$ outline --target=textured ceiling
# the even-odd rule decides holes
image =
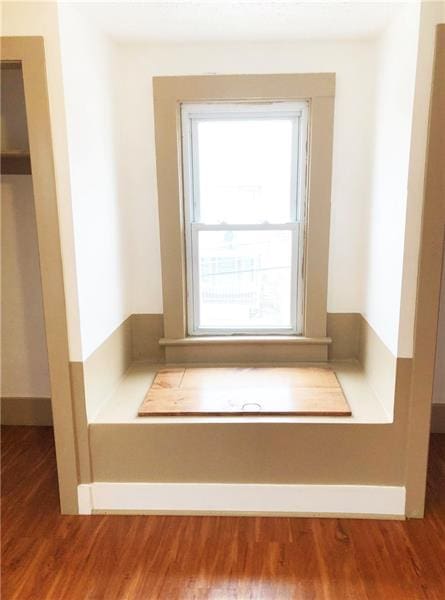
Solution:
[[[249,0],[240,1],[220,0],[183,0],[155,2],[142,2],[125,0],[120,2],[75,2],[76,7],[104,31],[116,39],[161,42],[244,41],[291,41],[301,39],[367,39],[377,36],[388,24],[405,3],[393,1],[363,2],[359,0],[344,2],[337,0],[321,1],[295,1],[271,0],[267,1]]]

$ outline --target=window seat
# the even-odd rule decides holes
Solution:
[[[92,421],[95,424],[172,424],[191,423],[202,424],[209,423],[246,424],[250,423],[339,424],[377,424],[392,423],[392,419],[387,413],[367,382],[366,376],[359,364],[355,361],[341,362],[307,363],[308,366],[330,367],[334,369],[352,412],[352,416],[296,416],[292,415],[280,416],[253,415],[231,416],[176,416],[142,417],[138,416],[138,410],[146,393],[159,369],[165,368],[166,364],[156,364],[145,362],[134,362],[112,395],[102,406]],[[306,363],[283,363],[279,366],[302,366]],[[252,362],[249,365],[238,363],[234,366],[252,366]],[[272,363],[267,366],[276,366],[278,363]],[[195,366],[209,366],[208,364]]]

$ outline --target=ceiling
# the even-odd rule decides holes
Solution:
[[[294,41],[300,39],[370,39],[380,34],[406,2],[398,2],[394,0],[369,2],[358,0],[343,1],[337,0],[316,1],[264,0],[191,0],[137,1],[123,0],[119,2],[75,2],[76,7],[105,32],[117,40],[161,42],[248,41]]]

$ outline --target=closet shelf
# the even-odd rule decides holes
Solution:
[[[0,154],[1,170],[1,174],[31,174],[31,164],[29,151],[19,150],[10,150],[4,151],[2,150]]]

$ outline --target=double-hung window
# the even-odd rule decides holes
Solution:
[[[305,238],[308,105],[305,101],[294,102],[182,104],[181,111],[186,260],[187,318],[189,335],[272,334],[301,334],[303,330],[304,275],[303,271]]]

